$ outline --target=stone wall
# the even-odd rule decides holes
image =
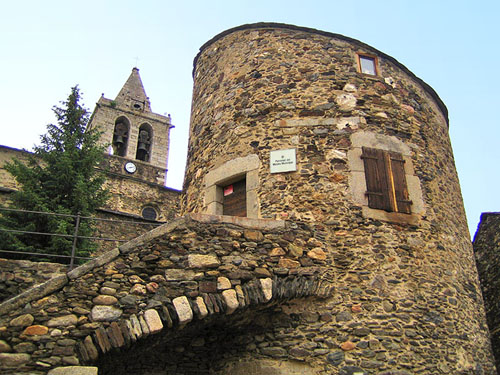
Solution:
[[[159,373],[165,369],[174,373],[201,374],[224,369],[227,357],[244,358],[246,352],[257,354],[277,365],[276,359],[290,356],[319,362],[328,367],[329,346],[317,343],[331,336],[326,331],[322,334],[304,336],[313,322],[327,326],[333,322],[331,311],[325,307],[321,312],[309,312],[304,304],[294,302],[299,298],[328,298],[333,292],[331,281],[334,277],[326,268],[320,229],[305,224],[209,216],[191,215],[160,227],[64,275],[56,277],[0,305],[0,365],[4,374],[19,373],[42,374],[61,366],[89,364],[99,366],[99,375],[118,372],[133,374]],[[333,351],[340,352],[332,340]]]
[[[34,285],[42,283],[54,277],[67,272],[67,265],[55,263],[41,262],[33,262],[25,260],[16,260],[0,258],[0,303],[9,298],[13,297],[28,289]]]
[[[500,368],[500,213],[483,213],[473,242],[474,250],[485,304],[488,323],[491,335],[491,339],[497,367]]]
[[[353,367],[340,373],[398,373],[452,374],[492,373],[493,365],[481,294],[449,137],[446,108],[435,92],[396,60],[365,44],[339,35],[286,25],[254,24],[228,30],[205,43],[195,61],[193,98],[188,159],[181,212],[209,212],[220,203],[223,185],[247,175],[247,203],[258,218],[285,219],[310,223],[322,228],[321,235],[327,264],[335,275],[335,284],[340,298],[326,302],[311,301],[307,308],[310,312],[328,309],[338,316],[332,334],[338,345],[343,345],[342,366]],[[363,146],[401,153],[405,163],[404,171],[412,204],[410,214],[373,209],[368,206],[361,150]],[[270,151],[296,149],[296,172],[270,173]],[[359,72],[358,54],[372,55],[378,64],[378,74],[370,75]],[[314,354],[304,355],[308,362],[315,363]],[[251,171],[243,165],[250,159],[253,165]],[[319,362],[312,365],[317,371],[323,366]],[[258,356],[247,359],[256,363]]]

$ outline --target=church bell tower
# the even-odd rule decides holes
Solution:
[[[114,100],[108,99],[103,96],[99,99],[89,124],[89,129],[98,127],[102,135],[99,143],[109,145],[108,152],[111,157],[109,165],[110,172],[141,179],[152,183],[164,185],[167,171],[167,167],[169,144],[169,132],[172,127],[170,116],[164,116],[152,112],[149,97],[147,96],[140,77],[138,68],[134,67],[129,77]]]

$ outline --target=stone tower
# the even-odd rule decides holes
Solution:
[[[155,183],[164,184],[167,170],[167,162],[169,146],[169,132],[172,127],[170,117],[163,116],[152,112],[149,99],[147,96],[140,77],[138,68],[133,68],[128,79],[114,100],[101,97],[98,102],[90,122],[89,128],[99,127],[103,134],[100,143],[109,145],[109,154],[117,157],[112,166],[114,172],[131,176],[137,176],[142,179]]]
[[[110,191],[110,198],[103,209],[120,214],[133,215],[151,220],[165,221],[175,217],[178,211],[178,191],[165,187],[169,147],[169,134],[172,127],[170,116],[166,117],[152,112],[149,98],[146,93],[139,74],[139,69],[133,68],[129,77],[114,100],[108,99],[103,96],[98,100],[89,124],[90,129],[97,127],[102,133],[100,143],[108,146],[108,155],[105,159],[103,167],[107,174],[106,188]]]
[[[393,58],[361,42],[341,35],[283,24],[254,24],[241,26],[221,33],[202,46],[194,64],[194,83],[187,168],[181,209],[183,213],[193,212],[285,220],[315,228],[317,239],[327,244],[325,249],[296,254],[296,266],[307,266],[310,259],[323,261],[330,269],[323,276],[336,285],[336,296],[325,301],[314,300],[285,307],[287,315],[305,317],[295,329],[277,330],[264,339],[271,347],[281,346],[281,351],[242,351],[239,357],[227,360],[227,374],[246,374],[250,364],[262,368],[254,373],[290,373],[293,360],[304,361],[310,366],[299,373],[384,374],[490,374],[494,372],[480,289],[449,137],[447,109],[433,89]],[[280,268],[293,273],[294,263],[277,261]],[[342,349],[324,359],[321,354],[336,346]],[[297,246],[315,248],[313,242]]]

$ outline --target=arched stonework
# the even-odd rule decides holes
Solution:
[[[332,295],[332,284],[324,265],[320,241],[315,239],[312,251],[297,245],[293,242],[310,243],[314,235],[310,228],[302,228],[282,222],[196,214],[191,214],[158,228],[71,271],[32,288],[0,305],[3,346],[19,349],[18,342],[23,339],[33,349],[21,355],[14,353],[1,353],[0,360],[5,369],[28,372],[34,369],[43,373],[63,365],[90,365],[98,363],[101,355],[126,349],[145,339],[183,329],[192,324],[210,325],[215,316],[222,320],[249,310],[253,320],[259,309],[310,296],[326,298]],[[271,238],[281,244],[272,246]]]

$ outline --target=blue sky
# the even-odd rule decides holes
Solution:
[[[192,62],[200,46],[220,32],[242,24],[258,22],[279,22],[314,28],[356,38],[394,57],[435,89],[449,109],[450,133],[471,233],[475,232],[481,211],[500,211],[500,174],[497,170],[500,120],[494,111],[499,101],[500,73],[500,53],[498,48],[500,1],[431,0],[411,1],[403,0],[309,1],[281,0],[231,1],[89,0],[79,2],[67,0],[19,0],[3,4],[0,16],[0,86],[1,144],[13,147],[30,149],[44,132],[46,124],[54,121],[51,108],[66,98],[72,85],[79,84],[87,107],[91,109],[102,93],[108,98],[114,99],[136,63],[155,113],[170,113],[175,127],[172,131],[168,181],[169,186],[181,189],[187,144],[192,84]]]

